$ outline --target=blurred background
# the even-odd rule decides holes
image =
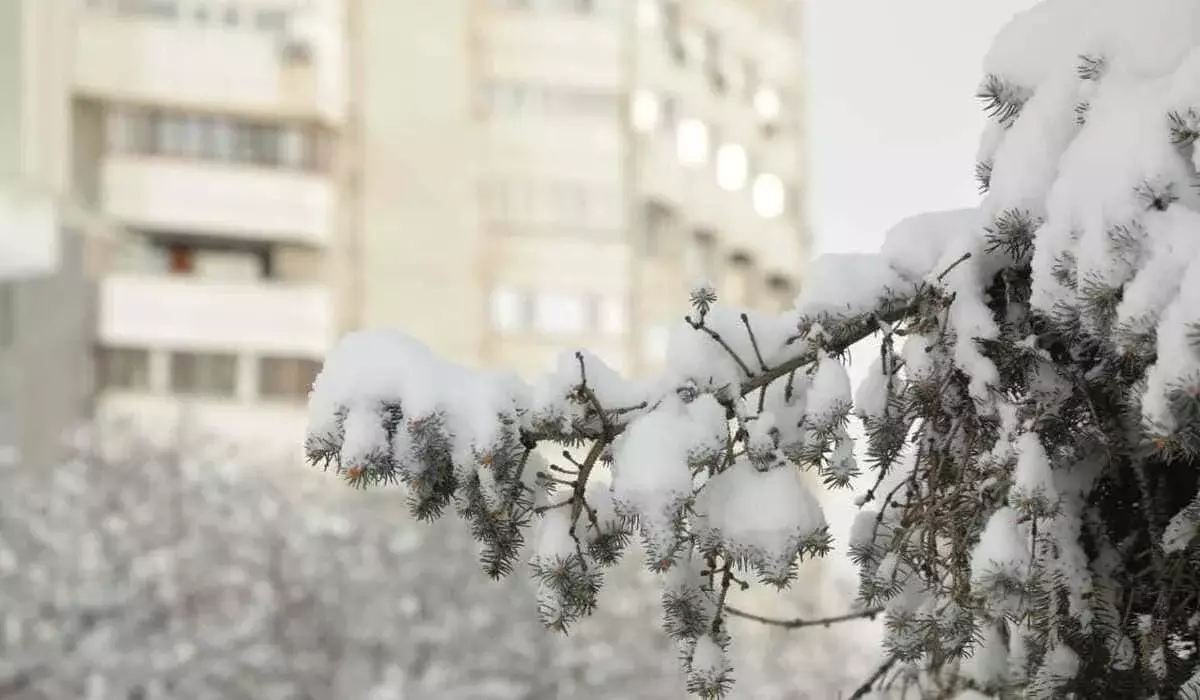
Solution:
[[[456,362],[539,376],[564,348],[584,346],[627,375],[652,373],[665,358],[667,325],[678,322],[694,282],[712,281],[724,303],[776,311],[790,309],[814,251],[872,249],[890,222],[921,209],[971,205],[974,144],[982,119],[971,98],[989,36],[1024,2],[801,0],[0,0],[0,698],[364,698],[682,698],[675,653],[658,628],[658,591],[634,556],[611,577],[601,610],[566,639],[540,629],[526,576],[493,585],[477,568],[469,535],[453,517],[429,526],[412,522],[397,494],[358,492],[303,464],[304,400],[323,356],[344,332],[364,327],[400,328]],[[872,668],[874,629],[864,625],[787,631],[746,624],[735,631],[739,698],[837,698],[852,691]],[[804,565],[801,581],[787,594],[747,593],[741,606],[777,617],[844,613],[853,592],[852,572],[837,560]]]

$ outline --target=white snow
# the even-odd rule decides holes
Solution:
[[[695,527],[702,541],[719,542],[728,550],[755,561],[775,573],[782,573],[790,567],[804,539],[819,533],[827,524],[819,502],[803,483],[801,476],[795,467],[788,465],[760,472],[747,460],[742,459],[708,481],[695,502],[697,520]]]
[[[882,256],[875,254],[830,254],[819,257],[812,264],[795,304],[800,315],[817,316],[822,314],[841,315],[867,312],[875,308],[880,298],[889,292],[906,293],[911,286]]]
[[[1009,507],[1002,507],[990,517],[976,546],[971,555],[972,581],[978,582],[988,575],[998,575],[1017,580],[1024,580],[1027,575],[1030,557],[1030,540],[1028,527],[1018,522],[1018,512]]]
[[[808,416],[817,426],[826,423],[834,416],[844,412],[851,407],[851,388],[848,374],[842,362],[832,356],[824,355],[817,362],[816,371],[806,394],[806,408]]]
[[[883,416],[888,405],[889,397],[889,381],[898,382],[897,378],[892,377],[884,370],[882,358],[878,358],[872,364],[865,378],[860,384],[854,396],[854,406],[856,414],[865,419],[874,419]]]
[[[1013,476],[1013,496],[1026,499],[1042,499],[1052,505],[1058,500],[1049,458],[1036,432],[1026,432],[1017,439],[1018,458]]]

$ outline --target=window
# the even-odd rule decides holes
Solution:
[[[661,16],[661,0],[639,0],[637,7],[637,23],[640,28],[645,29],[649,29],[658,24]]]
[[[215,159],[223,161],[232,161],[236,152],[236,136],[234,126],[228,119],[216,118],[213,125],[213,153]]]
[[[709,135],[708,128],[705,123],[699,120],[689,118],[681,121],[676,132],[676,143],[677,157],[682,164],[691,166],[702,165],[707,161],[709,153]]]
[[[753,103],[760,87],[760,82],[757,65],[752,60],[748,60],[743,63],[742,80],[742,88],[746,99]]]
[[[268,9],[262,9],[257,12],[255,18],[255,28],[260,31],[275,33],[283,32],[287,27],[289,17],[287,11],[279,8],[272,8]]]
[[[237,359],[235,355],[202,353],[175,352],[170,355],[170,387],[176,393],[190,395],[200,395],[216,397],[232,397],[236,394],[237,374]]]
[[[587,325],[587,305],[579,295],[559,292],[544,292],[537,296],[534,308],[534,327],[539,332],[549,334],[570,334],[583,332]]]
[[[723,70],[720,39],[716,32],[712,30],[707,30],[704,35],[704,58],[705,68],[711,87],[717,92],[721,94],[725,93],[728,87],[728,82]]]
[[[763,173],[755,178],[752,195],[753,205],[757,213],[764,218],[775,218],[783,215],[786,205],[786,190],[783,182],[778,176],[768,173]]]
[[[673,96],[665,96],[661,102],[659,123],[664,132],[673,136],[677,127],[678,119],[678,100]]]
[[[782,110],[782,99],[778,91],[768,87],[760,87],[754,94],[754,108],[763,122],[773,122],[777,120]]]
[[[686,60],[686,50],[684,45],[680,4],[679,0],[672,0],[664,5],[662,14],[665,43],[672,58],[677,64],[682,65]]]
[[[656,202],[648,202],[643,206],[644,253],[649,256],[656,256],[662,254],[668,247],[673,229],[673,215],[670,209]]]
[[[626,329],[626,303],[623,298],[608,297],[600,300],[597,305],[595,315],[600,332],[611,335],[618,335],[624,333]]]
[[[15,342],[16,326],[16,318],[15,289],[13,285],[0,282],[0,349],[8,348]]]
[[[490,303],[490,312],[492,325],[495,329],[505,333],[513,333],[523,330],[527,324],[528,311],[526,307],[526,301],[523,295],[514,289],[504,287],[495,289],[492,293]]]
[[[660,324],[648,328],[643,339],[643,354],[650,361],[656,363],[664,362],[667,358],[669,345],[669,330],[667,326]]]
[[[727,143],[718,148],[716,155],[716,173],[718,185],[723,189],[729,191],[741,190],[745,186],[748,176],[748,157],[745,149],[739,145]]]
[[[97,382],[102,389],[111,389],[144,391],[150,389],[149,351],[144,349],[124,348],[101,348],[98,353],[97,372]]]
[[[782,312],[788,310],[794,304],[794,294],[792,286],[788,279],[780,275],[770,275],[766,281],[768,292],[778,311]]]
[[[715,283],[716,235],[709,231],[696,231],[690,236],[685,253],[685,268],[689,283]]]
[[[259,394],[261,398],[295,401],[302,401],[306,399],[321,368],[320,363],[311,359],[263,357],[259,361]]]
[[[305,167],[307,161],[304,134],[295,126],[286,128],[282,131],[279,150],[279,160],[282,165],[289,168],[298,169]]]
[[[636,131],[646,133],[653,132],[659,123],[660,119],[660,107],[658,101],[653,92],[642,89],[634,92],[631,101],[631,123]]]
[[[151,17],[162,19],[175,19],[178,15],[178,0],[118,0],[117,7],[118,12],[122,14]]]
[[[195,249],[182,245],[173,245],[168,248],[168,271],[173,274],[186,275],[193,273],[195,269]]]

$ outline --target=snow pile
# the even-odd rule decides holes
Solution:
[[[444,422],[456,454],[490,451],[502,438],[505,427],[499,416],[513,420],[529,406],[529,391],[514,375],[477,372],[446,363],[415,339],[390,331],[363,331],[346,336],[330,356],[313,386],[309,399],[309,441],[333,441],[340,436],[342,464],[355,465],[371,460],[373,456],[395,452],[402,460],[411,458],[411,445],[404,436],[390,444],[381,415],[394,406],[411,426],[430,419]]]
[[[743,567],[757,571],[763,580],[782,586],[789,581],[797,558],[804,552],[820,552],[827,546],[826,521],[819,502],[805,486],[795,468],[782,467],[759,472],[748,460],[741,460],[708,481],[695,503],[696,529],[702,550],[727,552]]]
[[[675,396],[665,397],[657,408],[633,421],[613,445],[613,470],[612,497],[618,513],[638,521],[650,560],[665,569],[673,561],[678,543],[674,524],[693,495],[693,467],[702,467],[719,457],[725,448],[727,429],[723,410],[710,395],[705,395],[688,405]]]

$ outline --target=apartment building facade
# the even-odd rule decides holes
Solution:
[[[797,3],[769,0],[453,0],[435,5],[362,1],[361,51],[351,72],[362,81],[357,111],[363,120],[362,200],[363,318],[371,325],[407,326],[455,359],[515,368],[531,376],[551,365],[563,345],[593,347],[610,365],[639,374],[661,364],[668,328],[686,312],[688,290],[700,278],[715,283],[724,301],[762,308],[790,306],[804,258],[802,74]],[[396,42],[397,27],[423,27],[423,40]]]
[[[305,394],[323,355],[342,333],[360,326],[402,328],[454,360],[474,365],[514,367],[529,376],[547,369],[563,346],[588,346],[624,372],[643,373],[662,363],[667,327],[686,311],[688,288],[699,278],[715,282],[724,300],[755,307],[783,308],[794,296],[804,255],[802,81],[794,3],[783,0],[70,0],[13,0],[5,5],[27,77],[11,86],[41,110],[22,140],[44,145],[38,169],[19,176],[48,182],[58,198],[120,234],[89,239],[83,267],[94,285],[94,380],[101,414],[139,417],[162,429],[186,420],[227,435],[299,445]]]

